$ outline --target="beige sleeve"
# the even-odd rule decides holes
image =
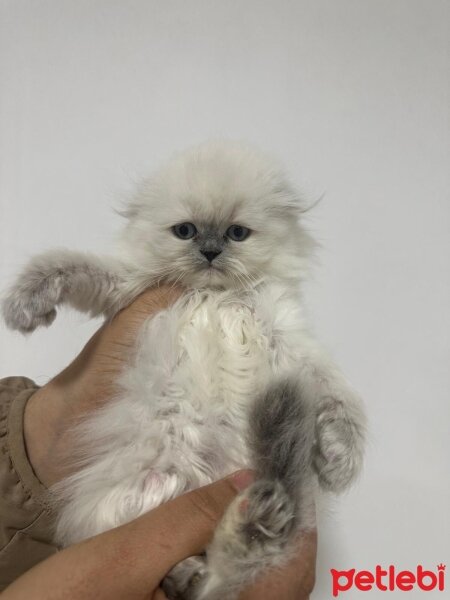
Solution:
[[[58,548],[51,543],[54,515],[48,502],[48,491],[37,478],[27,457],[23,429],[23,417],[27,400],[39,388],[34,382],[24,377],[10,377],[0,380],[0,591],[15,579],[36,564],[56,552]]]

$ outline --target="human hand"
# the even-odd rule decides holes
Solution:
[[[80,354],[66,369],[33,395],[28,402],[25,417],[25,433],[28,453],[34,468],[43,483],[49,486],[65,475],[57,459],[67,452],[70,441],[68,432],[76,418],[104,404],[115,394],[115,380],[126,365],[135,342],[137,333],[144,320],[165,308],[177,299],[182,291],[178,289],[162,287],[149,290],[140,296],[128,307],[116,315],[112,321],[104,324],[90,340]],[[149,537],[144,542],[139,534],[135,542],[146,548],[145,564],[148,571],[150,551],[162,556],[167,549],[167,571],[160,576],[165,575],[172,566],[187,556],[201,552],[212,535],[214,526],[233,497],[224,492],[221,504],[212,509],[217,518],[209,520],[209,538],[201,530],[183,529],[185,522],[179,524],[177,518],[178,505],[176,499],[129,524],[96,537],[57,554],[67,556],[61,566],[80,571],[81,566],[100,579],[96,585],[106,585],[108,581],[102,582],[103,576],[107,579],[105,563],[98,563],[97,552],[107,561],[115,546],[109,548],[109,544],[121,539],[122,550],[116,549],[115,560],[120,560],[120,551],[134,556],[132,545],[134,537],[127,538],[130,527],[142,527]],[[299,538],[297,556],[288,563],[284,569],[262,575],[258,581],[241,595],[240,600],[302,600],[307,598],[313,586],[316,545],[315,533],[306,533]],[[165,519],[159,520],[162,514],[173,520],[171,532],[176,534],[175,546],[179,543],[178,536],[185,535],[190,552],[180,558],[177,552],[172,556],[166,542],[166,534],[161,534],[155,524],[160,523],[167,528]],[[152,596],[147,595],[142,597],[160,600],[164,597],[162,590],[155,588]],[[45,577],[51,579],[58,575],[52,571],[60,566],[51,564],[51,569],[45,571]],[[136,596],[114,596],[109,589],[108,598],[124,598]],[[131,580],[134,576],[130,570],[128,585],[134,585]],[[138,567],[141,560],[138,556],[133,559]],[[92,564],[84,564],[88,557],[92,557]],[[144,525],[152,524],[151,531]],[[111,567],[113,574],[117,570]]]
[[[254,480],[250,471],[240,471],[224,479],[179,497],[165,504],[129,523],[69,547],[36,566],[17,580],[2,593],[2,600],[21,600],[26,597],[35,600],[46,600],[50,597],[54,600],[168,600],[159,585],[165,575],[179,562],[190,556],[202,553],[212,538],[215,528],[224,512],[236,495]],[[240,600],[307,600],[313,584],[315,553],[315,536],[309,534],[299,538],[299,554],[284,569],[266,574],[240,596]]]
[[[81,416],[101,406],[111,398],[116,391],[116,381],[129,360],[139,330],[144,321],[173,303],[181,295],[181,290],[172,286],[162,286],[148,290],[135,299],[130,305],[118,313],[111,321],[107,322],[96,332],[73,362],[57,376],[31,396],[27,403],[24,418],[25,441],[29,458],[38,477],[44,485],[49,486],[61,479],[65,474],[61,457],[68,454],[71,442],[69,432],[74,423]]]
[[[295,554],[282,568],[261,574],[254,584],[250,586],[240,594],[239,600],[308,600],[313,590],[315,582],[315,572],[317,548],[317,530],[302,531],[297,537]]]

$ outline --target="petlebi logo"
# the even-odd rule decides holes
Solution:
[[[384,592],[421,590],[425,592],[434,590],[445,591],[445,573],[446,565],[440,563],[435,570],[426,570],[422,565],[418,565],[414,571],[404,570],[398,571],[392,564],[385,568],[378,564],[373,571],[365,570],[357,571],[353,569],[339,571],[331,568],[332,586],[333,597],[337,597],[352,589],[356,589],[363,592],[375,589]],[[342,599],[345,600],[345,594]]]

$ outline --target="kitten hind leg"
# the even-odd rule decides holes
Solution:
[[[251,446],[253,450],[256,472],[261,478],[237,497],[227,511],[215,534],[212,544],[207,550],[208,572],[201,589],[199,599],[204,600],[234,600],[243,586],[249,584],[266,568],[282,566],[289,558],[298,530],[309,526],[311,499],[314,487],[311,466],[311,455],[314,432],[314,414],[298,382],[285,380],[273,384],[257,399],[249,420],[251,424]]]
[[[314,449],[313,464],[322,487],[330,491],[339,492],[347,488],[358,475],[363,461],[365,430],[365,424],[364,415],[359,405],[354,400],[353,402],[350,393],[345,400],[341,400],[339,396],[323,398],[318,407],[316,421],[316,444]]]
[[[314,400],[315,412],[315,421],[314,425],[315,439],[312,462],[321,486],[329,491],[339,492],[345,489],[356,479],[362,468],[365,441],[366,419],[363,405],[358,395],[351,387],[337,368],[323,352],[319,351],[314,343],[310,355],[305,354],[299,366],[299,376]]]
[[[169,600],[194,600],[198,598],[199,588],[205,578],[207,573],[206,556],[202,555],[187,558],[175,566],[164,579],[162,583],[162,588]]]
[[[203,600],[234,600],[242,588],[250,583],[266,568],[282,565],[290,555],[290,545],[293,539],[292,533],[297,529],[296,506],[279,481],[259,480],[238,496],[229,508],[215,533],[213,542],[207,551],[208,569],[199,589],[198,599]]]

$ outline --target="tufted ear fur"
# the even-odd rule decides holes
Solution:
[[[127,219],[133,219],[137,217],[139,213],[142,208],[142,203],[136,200],[134,201],[129,201],[129,200],[122,203],[120,207],[115,209],[115,212],[119,215]]]
[[[247,144],[226,141],[201,144],[178,155],[141,183],[131,199],[118,212],[128,220],[122,236],[121,254],[139,269],[151,269],[156,278],[179,282],[185,286],[199,288],[208,287],[224,289],[251,286],[258,282],[273,280],[296,281],[308,273],[310,258],[314,245],[301,221],[301,216],[305,209],[304,201],[276,161]],[[210,271],[200,250],[200,241],[207,236],[224,240],[222,251],[214,261],[214,269]],[[173,234],[173,225],[185,222],[193,224],[198,235],[189,240],[180,240]],[[242,225],[252,233],[241,244],[227,238],[227,230],[233,224]]]
[[[303,202],[298,192],[292,187],[290,183],[286,181],[279,185],[273,192],[277,200],[272,206],[268,206],[266,210],[275,217],[282,217],[288,215],[297,220],[304,211]]]

